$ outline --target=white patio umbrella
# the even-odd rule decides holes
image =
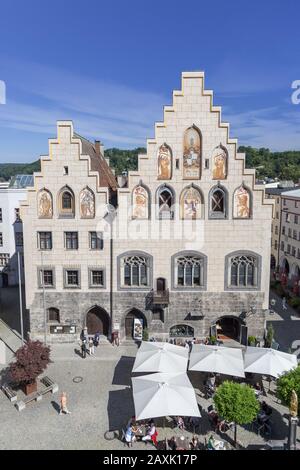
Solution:
[[[280,351],[269,348],[246,347],[247,348],[244,354],[244,362],[245,372],[248,372],[271,376],[275,378],[279,377],[281,374],[297,367],[297,358],[295,354],[290,354]]]
[[[166,342],[142,342],[142,343],[137,353],[132,372],[165,372],[169,373],[176,372],[186,372],[189,352],[187,349],[181,346],[176,346]]]
[[[136,419],[140,420],[159,417],[172,416],[193,416],[201,417],[196,398],[195,392],[191,383],[188,378],[186,373],[157,373],[138,377],[132,378],[133,390],[133,395]]]
[[[220,346],[204,345],[197,345],[196,343],[193,347],[190,357],[189,370],[194,371],[212,372],[217,373],[241,377],[245,377],[244,370],[244,363],[241,349]]]

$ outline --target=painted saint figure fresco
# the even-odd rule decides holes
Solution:
[[[234,217],[237,218],[249,218],[250,216],[250,196],[249,191],[243,186],[239,186],[241,187],[237,188],[234,194]]]
[[[180,203],[181,219],[197,219],[201,218],[201,196],[199,192],[196,188],[191,187],[186,189],[182,194]]]
[[[84,218],[94,218],[95,214],[95,204],[94,195],[92,191],[88,188],[86,188],[81,191],[80,196],[80,209],[81,217]]]
[[[52,218],[53,213],[52,202],[52,197],[49,191],[45,190],[43,190],[39,192],[38,199],[38,216],[41,218]]]
[[[171,179],[172,173],[172,157],[170,148],[165,144],[164,144],[159,147],[157,156],[158,166],[158,179],[161,180],[167,180]]]
[[[214,150],[213,155],[213,179],[218,180],[222,180],[226,179],[227,175],[227,154],[226,149],[221,146],[219,146]]]
[[[133,194],[133,208],[132,213],[134,218],[141,219],[148,219],[148,193],[146,189],[142,186],[138,186],[134,189]]]
[[[199,132],[193,127],[191,127],[186,130],[184,134],[183,151],[183,179],[200,179],[201,157],[201,141]]]

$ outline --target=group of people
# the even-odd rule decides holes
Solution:
[[[138,424],[134,415],[129,421],[126,428],[125,435],[125,440],[128,446],[128,447],[132,447],[133,444],[138,438],[145,443],[152,442],[153,446],[157,446],[157,439],[158,433],[153,419],[149,420],[144,426],[145,431],[143,434],[142,423]]]
[[[190,442],[189,443],[189,449],[192,450],[198,450],[201,448],[201,444],[198,437],[195,435],[194,434]],[[173,451],[180,450],[180,443],[178,446],[178,438],[177,440],[175,436],[173,436],[168,441],[167,440],[168,444],[169,449]]]
[[[100,337],[100,333],[97,333],[93,336],[89,336],[87,328],[84,328],[81,333],[80,337],[81,343],[81,350],[82,358],[86,358],[86,355],[88,351],[89,355],[94,355],[95,353],[95,349],[99,344]]]

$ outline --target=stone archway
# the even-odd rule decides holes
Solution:
[[[241,321],[238,317],[230,315],[220,317],[216,322],[217,328],[217,333],[218,339],[223,340],[229,339],[230,340],[240,341],[241,331]]]
[[[108,336],[109,332],[109,325],[110,323],[109,316],[106,311],[102,308],[98,306],[94,306],[87,312],[85,322],[86,326],[88,330],[88,334],[93,335],[99,332],[101,335]]]
[[[125,318],[125,337],[127,340],[130,339],[138,339],[136,338],[135,329],[135,324],[139,322],[135,322],[136,319],[139,320],[143,332],[147,327],[147,321],[145,316],[140,310],[132,308],[127,314]]]

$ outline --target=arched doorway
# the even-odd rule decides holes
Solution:
[[[147,328],[147,321],[143,313],[136,309],[131,309],[128,313],[125,318],[125,335],[126,339],[141,340],[142,340],[143,334],[144,329]]]
[[[224,316],[220,318],[219,318],[216,323],[216,330],[218,338],[218,339],[223,341],[230,340],[240,341],[241,335],[241,322],[239,318],[232,316]]]
[[[283,258],[281,262],[281,272],[287,274],[285,275],[289,276],[290,270],[289,262],[288,262],[286,258]]]
[[[88,330],[88,334],[93,335],[99,333],[102,335],[108,336],[109,330],[109,316],[105,310],[98,306],[93,306],[88,312],[86,316],[86,326]]]

